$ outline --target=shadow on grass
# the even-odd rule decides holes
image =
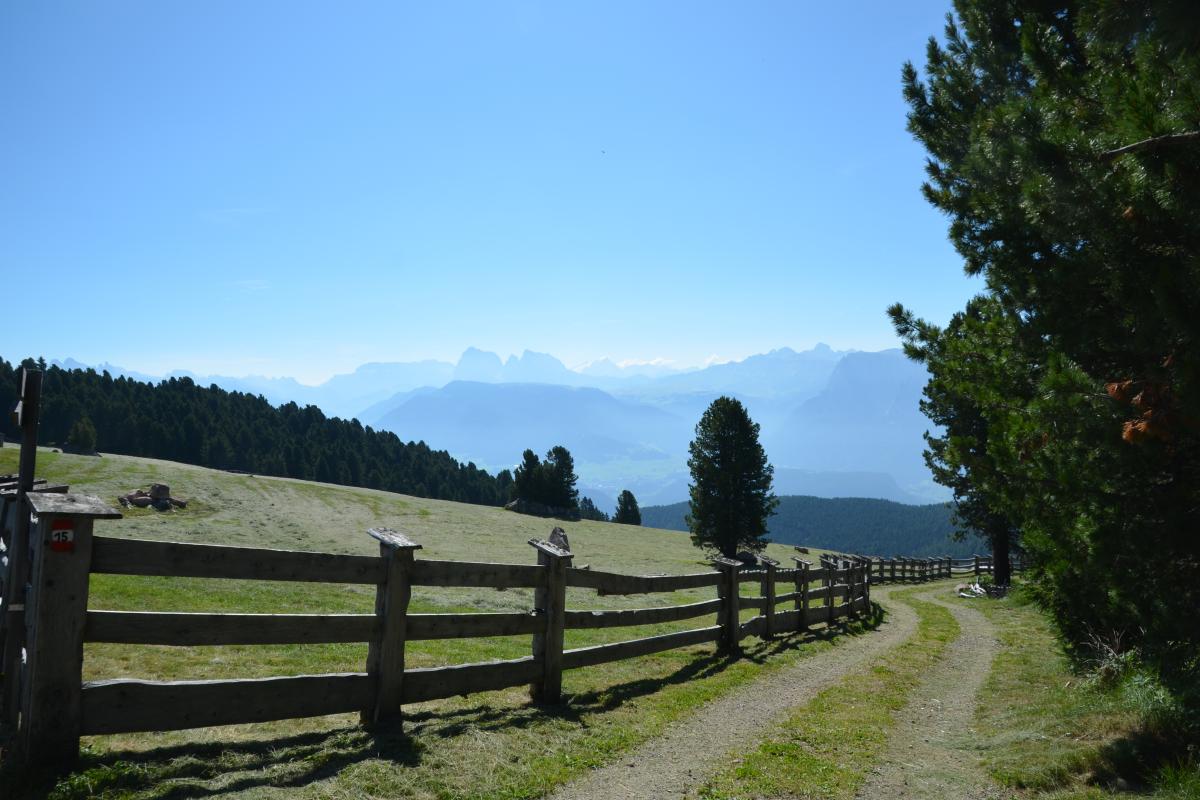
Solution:
[[[1200,787],[1200,765],[1195,754],[1200,743],[1194,740],[1194,732],[1148,724],[1128,732],[1103,746],[1087,759],[1088,783],[1114,790],[1144,793],[1152,791],[1161,780],[1165,770],[1182,775],[1186,774],[1193,787]],[[1179,793],[1179,797],[1196,795]]]
[[[19,772],[11,769],[0,772],[0,800],[47,797],[64,800],[102,796],[127,797],[168,781],[173,784],[153,793],[155,799],[178,800],[229,793],[262,786],[297,787],[335,776],[348,766],[370,759],[383,759],[399,765],[414,766],[420,763],[422,745],[396,728],[365,729],[358,726],[243,742],[189,743],[139,751],[112,751],[98,754],[84,750],[70,775],[56,779],[50,772]],[[210,785],[206,784],[230,772],[252,773],[239,778]]]
[[[348,767],[373,759],[410,767],[420,765],[424,749],[421,738],[450,738],[474,731],[488,732],[527,728],[547,719],[559,719],[587,728],[587,717],[602,714],[667,687],[717,675],[739,658],[719,653],[695,657],[667,676],[635,680],[566,697],[562,704],[493,707],[483,703],[470,708],[417,711],[405,715],[405,730],[383,726],[368,730],[357,726],[237,742],[189,743],[135,751],[84,752],[68,776],[0,771],[0,800],[53,796],[54,800],[94,797],[134,797],[146,794],[158,800],[185,800],[220,795],[261,787],[296,788],[333,777]],[[857,621],[747,644],[739,657],[760,664],[779,654],[807,644],[866,633],[881,624],[885,613],[876,603],[869,614]],[[220,780],[231,773],[239,777]]]

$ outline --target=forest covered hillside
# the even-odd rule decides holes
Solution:
[[[768,520],[769,538],[774,542],[869,555],[884,556],[900,555],[917,557],[949,555],[962,557],[981,551],[984,545],[977,540],[955,541],[951,507],[947,504],[909,505],[889,501],[863,498],[822,498],[807,496],[782,496],[775,515]],[[688,512],[688,502],[641,508],[643,524],[652,527],[687,531],[685,517]]]
[[[29,366],[44,366],[39,444],[169,460],[201,466],[391,491],[417,496],[497,506],[506,500],[510,476],[504,471],[498,478],[470,463],[464,464],[422,442],[406,442],[395,434],[362,426],[358,421],[327,417],[317,408],[289,403],[276,407],[262,397],[197,384],[187,377],[148,383],[92,370],[65,369],[28,362]],[[19,367],[0,358],[0,405],[10,409],[18,396]],[[0,422],[0,432],[14,438],[18,433],[7,415]]]

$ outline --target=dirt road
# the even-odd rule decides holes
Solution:
[[[816,694],[910,637],[916,630],[916,615],[906,604],[887,601],[893,587],[877,587],[871,593],[888,611],[887,621],[875,631],[841,640],[835,647],[725,695],[618,760],[560,788],[549,797],[558,800],[659,800],[684,797],[710,776],[712,770],[726,763],[729,753],[749,748],[785,712],[812,699]]]
[[[1008,796],[987,779],[969,745],[979,690],[987,676],[999,646],[993,625],[979,611],[952,603],[940,602],[932,592],[917,595],[918,599],[932,601],[949,609],[960,625],[961,633],[948,647],[944,656],[924,678],[903,710],[891,735],[887,752],[857,795],[859,800],[942,800],[946,798],[981,800]]]

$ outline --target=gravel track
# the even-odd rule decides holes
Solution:
[[[1010,796],[990,782],[969,747],[979,690],[988,675],[999,646],[992,623],[977,610],[941,601],[933,594],[948,591],[943,587],[915,597],[946,607],[962,627],[960,636],[950,644],[942,658],[926,675],[901,713],[885,754],[857,795],[858,800],[927,800],[953,798],[988,800]]]
[[[683,797],[703,783],[733,753],[743,751],[759,740],[785,712],[812,699],[816,694],[915,634],[917,614],[905,604],[888,602],[890,592],[903,586],[873,588],[873,600],[881,601],[889,615],[877,631],[840,640],[837,646],[733,691],[709,703],[632,752],[560,788],[549,796],[554,800],[658,800]]]

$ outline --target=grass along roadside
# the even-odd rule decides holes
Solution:
[[[1134,669],[1117,673],[1108,682],[1072,671],[1046,615],[1019,591],[1004,600],[954,600],[985,613],[995,626],[1002,646],[980,696],[987,699],[977,707],[975,745],[993,779],[1026,795],[1058,800],[1133,796],[1180,800],[1200,797],[1200,769],[1194,743],[1190,752],[1178,732],[1178,711],[1152,678]]]
[[[34,787],[56,798],[318,797],[531,798],[649,738],[705,701],[835,644],[793,637],[770,643],[747,641],[746,657],[733,662],[716,656],[708,645],[565,673],[564,690],[570,702],[551,710],[530,705],[523,688],[409,706],[405,735],[365,732],[351,715],[173,732],[89,737],[78,769],[52,787]],[[72,490],[108,498],[153,481],[165,482],[190,504],[184,512],[127,511],[126,518],[96,527],[104,535],[371,554],[378,547],[364,529],[381,524],[403,529],[424,545],[421,557],[532,563],[527,538],[547,535],[552,522],[494,509],[350,488],[227,473],[174,463],[115,456],[92,458],[41,452],[38,473],[52,481],[71,483]],[[372,612],[374,587],[95,575],[88,607],[121,610],[283,612]],[[362,670],[366,645],[202,647],[162,647],[89,644],[85,650],[85,678],[209,679]],[[600,523],[567,524],[577,561],[613,571],[658,574],[704,571],[708,566],[682,533]],[[530,637],[414,642],[409,648],[409,665],[422,666],[528,655]],[[532,593],[518,590],[422,589],[414,592],[412,611],[527,610]],[[629,608],[703,600],[712,593],[683,591],[666,596],[598,597],[594,592],[570,590],[571,608]],[[568,632],[568,648],[708,624],[702,619],[660,626]],[[0,472],[15,466],[16,448],[0,449]],[[0,796],[17,796],[21,788],[0,778]],[[769,553],[785,560],[793,550],[774,545]]]
[[[700,791],[700,797],[714,799],[755,797],[852,798],[870,769],[885,748],[898,711],[904,707],[912,691],[919,685],[923,672],[940,658],[948,644],[960,634],[959,626],[950,612],[941,606],[914,598],[915,593],[930,591],[930,585],[891,593],[891,601],[908,604],[918,615],[917,632],[910,640],[892,649],[867,669],[853,673],[792,713],[767,735],[765,742],[711,779]]]

